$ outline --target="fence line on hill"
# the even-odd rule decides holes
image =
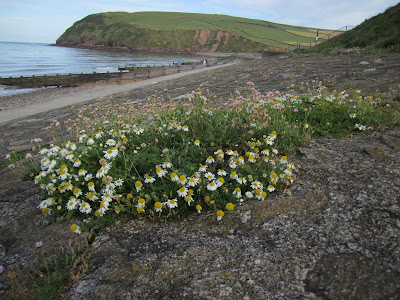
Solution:
[[[347,31],[352,29],[356,27],[351,25],[350,25],[346,25],[336,30],[332,31],[328,33],[320,33],[318,28],[316,34],[315,41],[304,43],[298,43],[289,48],[292,48],[290,49],[303,48],[311,48],[321,43],[320,39],[329,40],[335,37],[340,35]]]

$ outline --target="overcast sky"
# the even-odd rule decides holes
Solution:
[[[358,25],[366,19],[385,11],[389,7],[397,4],[400,0],[266,0],[200,0],[196,1],[170,0],[69,0],[62,1],[58,0],[0,0],[0,41],[54,43],[59,36],[75,22],[90,14],[111,11],[124,11],[128,12],[145,11],[163,11],[190,12],[214,14],[220,14],[257,19],[293,25],[330,29],[338,29],[347,25]]]

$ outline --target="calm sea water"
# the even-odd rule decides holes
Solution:
[[[191,62],[200,60],[202,58],[186,55],[158,53],[136,52],[132,52],[112,50],[96,50],[80,49],[52,46],[46,44],[34,43],[24,43],[0,42],[0,77],[14,77],[38,75],[49,75],[75,73],[112,72],[118,71],[118,67],[128,66],[167,65],[179,61]],[[33,89],[21,89],[0,85],[0,96],[22,93],[31,91]]]

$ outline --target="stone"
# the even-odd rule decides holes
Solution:
[[[383,142],[392,148],[398,151],[400,151],[400,138],[398,137],[386,134],[382,136],[382,142]]]
[[[379,160],[383,160],[389,158],[389,154],[384,149],[382,144],[376,144],[378,145],[373,145],[365,147],[365,152],[369,154],[372,158]]]
[[[373,261],[357,253],[333,253],[324,256],[308,274],[306,281],[306,291],[310,291],[319,296],[326,299],[386,299],[398,299],[400,292],[400,276],[399,274],[381,266]]]

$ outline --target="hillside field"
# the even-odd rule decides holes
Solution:
[[[170,50],[193,51],[197,50],[202,51],[258,52],[264,49],[274,50],[304,46],[309,46],[315,44],[318,29],[281,24],[260,20],[212,14],[161,12],[138,12],[134,13],[120,12],[108,12],[88,16],[77,22],[71,27],[57,40],[57,44],[64,45],[100,45],[116,47],[146,47]],[[319,43],[342,32],[324,29],[319,31]]]

